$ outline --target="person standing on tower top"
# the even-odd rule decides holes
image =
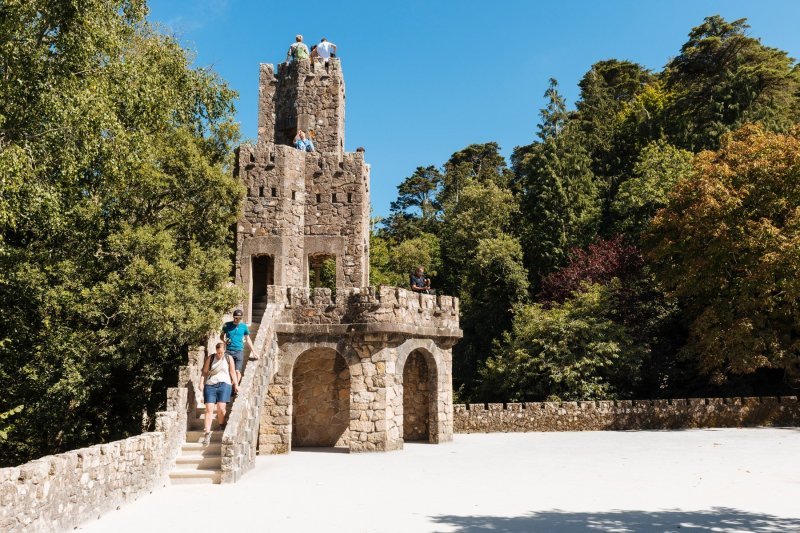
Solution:
[[[296,42],[292,44],[287,52],[287,56],[286,61],[288,62],[293,60],[304,59],[309,59],[309,51],[307,46],[303,42],[303,36],[299,34],[296,37]]]
[[[319,57],[323,59],[326,64],[331,57],[336,57],[337,46],[329,41],[323,37],[318,45],[316,45],[316,52]]]

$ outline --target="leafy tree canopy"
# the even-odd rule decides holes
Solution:
[[[787,134],[770,133],[758,126],[748,126],[725,137],[719,150],[700,153],[695,160],[693,174],[679,181],[670,198],[669,205],[655,216],[648,237],[649,255],[668,290],[682,301],[691,327],[687,350],[699,360],[703,369],[721,382],[727,373],[749,373],[761,368],[782,368],[797,375],[800,358],[800,336],[797,319],[797,304],[800,298],[800,130],[796,127]]]
[[[233,120],[233,93],[211,70],[190,68],[191,59],[173,38],[156,33],[147,23],[145,2],[136,0],[70,2],[57,0],[4,1],[0,21],[0,297],[4,302],[0,316],[0,378],[5,384],[0,413],[23,405],[6,440],[0,443],[0,463],[14,464],[39,456],[140,432],[164,398],[165,387],[173,382],[187,345],[198,342],[204,333],[216,326],[221,312],[234,303],[236,295],[227,285],[230,271],[228,228],[237,218],[242,192],[227,166],[238,132]]]

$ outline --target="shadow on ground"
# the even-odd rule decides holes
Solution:
[[[463,516],[445,515],[432,517],[434,522],[452,527],[456,533],[474,533],[490,531],[494,533],[533,533],[611,532],[615,533],[642,532],[704,532],[709,531],[729,533],[740,532],[770,533],[800,531],[800,518],[786,518],[764,514],[744,512],[735,509],[718,507],[706,510],[692,511],[673,510],[663,511],[614,511],[594,513],[572,512],[556,510],[531,513],[523,516],[510,517],[496,516]]]

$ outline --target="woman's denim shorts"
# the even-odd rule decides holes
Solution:
[[[227,403],[230,401],[232,390],[231,384],[225,383],[217,383],[210,385],[206,384],[203,391],[204,403]]]

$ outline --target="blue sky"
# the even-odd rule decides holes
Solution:
[[[690,29],[709,15],[720,14],[729,20],[748,17],[752,36],[760,37],[765,44],[786,50],[796,59],[800,54],[800,0],[652,0],[564,0],[557,2],[510,0],[494,3],[469,0],[308,2],[255,0],[150,0],[151,20],[161,25],[195,53],[197,66],[212,66],[240,95],[236,111],[244,139],[256,138],[258,63],[281,63],[295,34],[302,33],[310,44],[324,37],[338,45],[346,82],[346,149],[365,146],[367,160],[372,166],[372,202],[375,215],[386,216],[398,184],[418,166],[441,165],[454,152],[472,143],[498,141],[507,157],[515,145],[528,144],[533,138],[548,79],[555,76],[571,107],[577,95],[577,83],[593,62],[609,58],[628,59],[658,71],[680,49]]]

